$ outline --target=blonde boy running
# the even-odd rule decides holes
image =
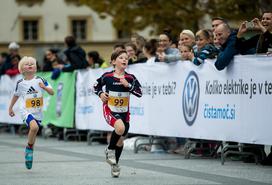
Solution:
[[[9,114],[11,117],[15,116],[13,109],[14,105],[21,96],[22,100],[22,104],[20,106],[20,110],[24,123],[28,126],[29,130],[28,135],[28,143],[25,149],[25,164],[27,169],[31,169],[33,160],[33,148],[42,118],[43,97],[42,92],[45,91],[52,96],[54,94],[53,90],[46,80],[36,75],[37,68],[36,61],[33,57],[29,57],[25,56],[20,61],[18,67],[20,72],[23,76],[23,79],[21,79],[17,82],[15,90],[14,95],[11,100],[9,108]]]

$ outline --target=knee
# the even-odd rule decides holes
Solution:
[[[121,121],[117,121],[115,125],[115,132],[119,135],[123,135],[124,131],[125,133],[125,128],[124,123],[120,120]]]
[[[37,133],[39,131],[39,127],[37,123],[35,122],[31,122],[30,127],[30,131],[33,132]]]

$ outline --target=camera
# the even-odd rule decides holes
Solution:
[[[247,29],[253,29],[254,27],[254,22],[250,21],[251,22],[246,22],[245,26],[246,26]]]

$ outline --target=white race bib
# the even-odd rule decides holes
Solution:
[[[123,113],[128,111],[129,99],[129,92],[119,92],[109,91],[109,95],[108,106],[112,112],[114,112]]]

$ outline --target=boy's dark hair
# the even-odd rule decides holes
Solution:
[[[113,52],[111,56],[111,61],[116,60],[118,56],[119,56],[124,53],[127,53],[126,50],[120,50]]]
[[[69,48],[75,46],[76,44],[76,40],[74,36],[69,36],[65,37],[65,42]]]

